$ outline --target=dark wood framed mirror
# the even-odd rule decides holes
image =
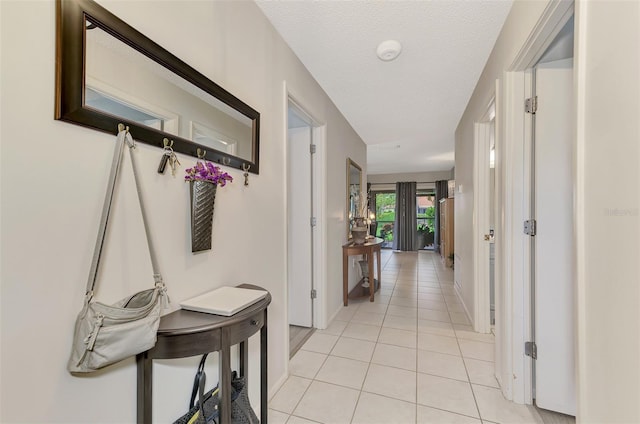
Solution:
[[[361,217],[358,210],[361,206],[362,197],[365,196],[362,190],[362,168],[354,161],[350,158],[347,158],[346,175],[346,202],[347,224],[347,237],[351,239],[351,228],[353,223],[353,219],[357,217]]]
[[[162,148],[164,139],[173,140],[173,151],[197,157],[204,152],[204,159],[234,168],[245,169],[254,174],[259,174],[259,149],[260,113],[154,42],[110,12],[91,0],[56,0],[56,119],[116,134],[119,122],[128,125],[135,140]]]

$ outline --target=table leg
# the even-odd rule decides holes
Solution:
[[[137,424],[146,424],[152,422],[152,360],[147,358],[146,352],[136,355],[137,373]]]
[[[260,423],[267,424],[268,412],[268,397],[267,392],[268,388],[267,379],[268,375],[267,373],[268,369],[267,352],[267,311],[265,307],[264,314],[264,323],[260,333],[261,364],[261,399],[260,406],[261,414]]]
[[[381,287],[381,249],[378,245],[377,249],[376,254],[377,252],[377,268],[378,282],[380,289]],[[375,283],[375,278],[374,281]]]
[[[219,362],[220,388],[220,424],[231,424],[231,372],[230,349],[230,332],[229,327],[224,327],[221,332],[221,346]]]
[[[239,343],[239,366],[240,368],[239,373],[240,377],[248,375],[248,366],[247,347],[248,339]]]
[[[343,302],[344,306],[348,306],[348,273],[349,269],[348,264],[348,257],[347,253],[343,250]]]
[[[369,283],[370,297],[370,302],[374,302],[375,282],[373,268],[373,261],[374,257],[373,252],[368,252],[367,255],[368,269],[370,281]]]

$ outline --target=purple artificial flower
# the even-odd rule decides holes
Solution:
[[[224,172],[217,166],[212,163],[207,161],[203,163],[198,161],[194,167],[186,169],[185,181],[206,181],[222,187],[226,185],[227,181],[232,182],[233,178],[228,173]]]

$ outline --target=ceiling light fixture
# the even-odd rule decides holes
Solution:
[[[398,57],[402,50],[402,46],[398,41],[394,40],[387,40],[380,43],[377,49],[377,55],[381,61],[392,61]]]

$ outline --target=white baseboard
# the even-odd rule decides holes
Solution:
[[[285,372],[282,376],[268,391],[268,401],[270,401],[286,381],[288,378],[288,372]]]
[[[454,283],[454,288],[458,297],[460,300],[462,304],[465,314],[467,318],[471,324],[472,327],[474,327],[474,322],[471,316],[465,303],[464,300],[463,296],[461,294],[461,287],[457,280],[455,280]]]

